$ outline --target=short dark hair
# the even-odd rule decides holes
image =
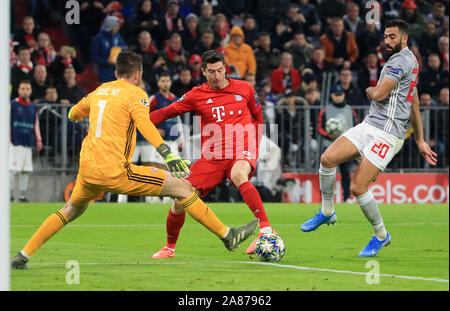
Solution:
[[[30,80],[29,80],[23,79],[25,80],[20,80],[19,84],[18,85],[19,88],[21,84],[29,84],[31,87],[31,83],[32,84]]]
[[[202,61],[201,67],[204,68],[206,68],[207,64],[211,64],[219,62],[221,62],[225,65],[226,65],[224,56],[219,52],[215,50],[208,50],[204,52],[201,57]]]
[[[408,34],[408,23],[401,19],[394,19],[387,21],[385,25],[385,29],[387,28],[394,27],[398,27],[401,32],[405,34]]]
[[[163,77],[169,77],[171,80],[171,76],[169,72],[162,72],[158,77],[158,81]]]
[[[142,57],[138,54],[132,51],[126,50],[128,51],[123,51],[118,54],[116,64],[116,71],[118,76],[130,77],[132,75],[137,71],[142,72]]]

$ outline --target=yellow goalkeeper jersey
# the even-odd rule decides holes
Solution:
[[[136,142],[136,127],[142,134],[155,148],[164,142],[149,117],[149,100],[147,94],[140,88],[124,80],[118,80],[105,83],[79,101],[71,110],[68,118],[75,122],[89,115],[89,133],[83,140],[80,155],[80,162],[79,175],[85,180],[91,183],[106,185],[113,184],[117,179],[127,175],[127,165],[133,154]]]

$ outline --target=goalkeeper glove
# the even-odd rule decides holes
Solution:
[[[166,144],[162,144],[156,149],[163,158],[172,176],[178,178],[183,177],[191,173],[189,169],[187,165],[191,165],[189,160],[182,159],[181,157],[175,156],[171,153],[170,149]]]

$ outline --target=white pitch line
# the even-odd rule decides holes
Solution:
[[[195,264],[199,264],[203,265],[208,264],[245,264],[260,265],[271,266],[281,268],[294,269],[298,270],[313,271],[325,272],[343,274],[347,274],[360,275],[364,276],[368,273],[364,272],[360,272],[341,270],[325,269],[323,268],[305,267],[293,265],[286,265],[274,263],[262,262],[240,261],[226,261],[210,263],[202,262],[160,262],[132,262],[102,263],[98,263],[94,262],[86,263],[81,262],[80,265],[89,265],[93,266],[100,265],[180,265],[187,264],[191,265]],[[408,279],[412,280],[425,281],[437,282],[444,283],[449,283],[449,280],[436,278],[430,278],[410,276],[399,275],[389,274],[373,274],[372,276],[388,277],[393,278]],[[65,263],[30,263],[30,266],[65,266]]]

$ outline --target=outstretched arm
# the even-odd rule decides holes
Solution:
[[[424,140],[423,129],[421,117],[420,113],[418,93],[416,88],[411,107],[410,120],[412,126],[414,131],[414,135],[416,143],[422,155],[428,163],[432,165],[436,165],[437,161],[437,154],[431,150],[429,146]]]

